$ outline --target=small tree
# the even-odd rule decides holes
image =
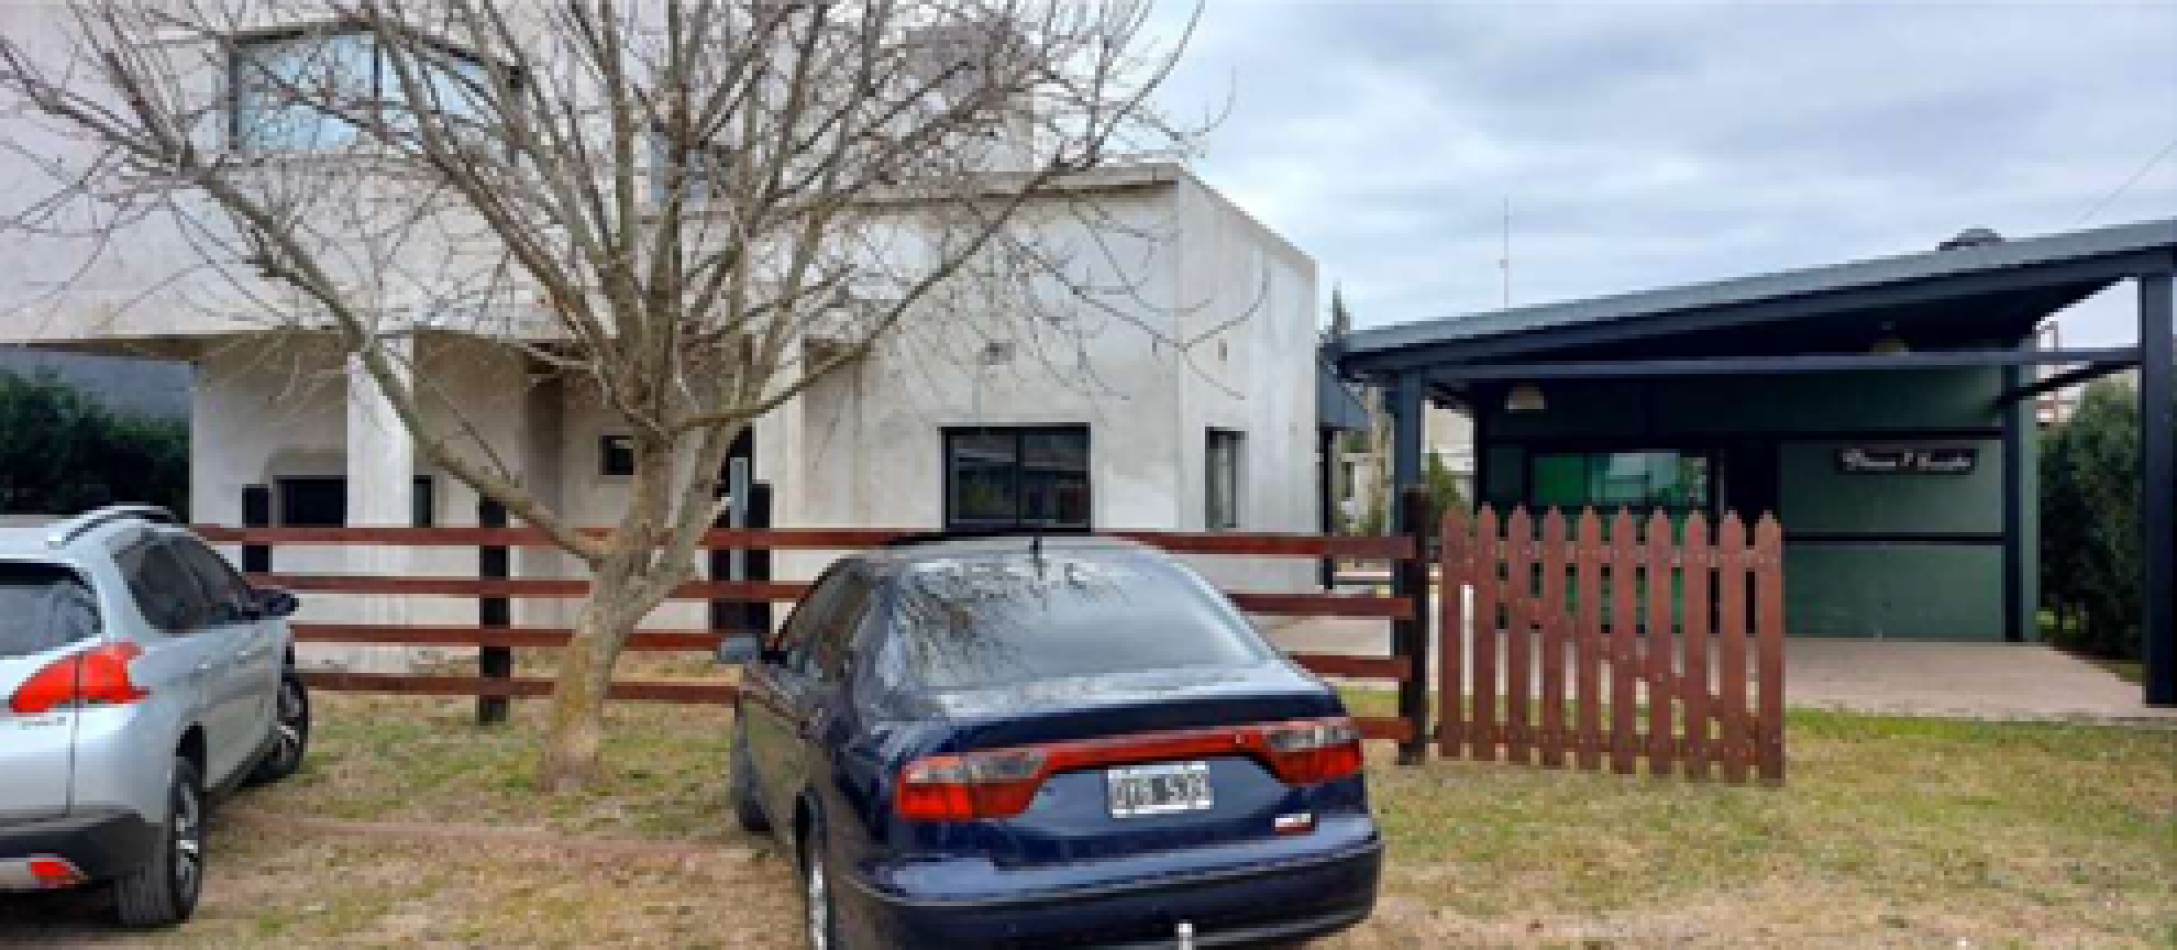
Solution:
[[[1428,453],[1424,474],[1424,483],[1429,496],[1432,521],[1440,521],[1445,513],[1455,508],[1462,509],[1467,508],[1467,502],[1460,489],[1457,477],[1443,460],[1440,452],[1432,451]]]
[[[0,92],[38,123],[7,144],[44,166],[62,192],[14,223],[46,233],[74,228],[103,245],[132,224],[157,218],[183,234],[226,288],[203,305],[236,326],[331,334],[429,462],[499,503],[578,561],[591,579],[554,686],[541,783],[551,789],[586,783],[598,770],[603,703],[614,663],[634,626],[692,574],[693,551],[718,514],[720,464],[745,426],[904,328],[1036,338],[1026,349],[1060,363],[1084,352],[1081,336],[1129,319],[1127,278],[1107,273],[1114,241],[1142,229],[1098,207],[1076,183],[1097,170],[1184,153],[1190,136],[1146,106],[1186,39],[1159,50],[1144,32],[1148,5],[1132,0],[866,0],[862,2],[409,0],[72,0],[59,44],[0,37]],[[433,423],[410,343],[424,330],[462,333],[516,349],[542,370],[590,388],[629,438],[634,467],[626,504],[604,535],[587,534],[494,454],[468,419]],[[242,44],[270,29],[288,38],[270,48]]]

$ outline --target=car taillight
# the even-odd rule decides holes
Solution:
[[[39,888],[60,889],[73,887],[86,881],[85,877],[71,862],[56,858],[33,858],[27,862],[28,870]]]
[[[1075,770],[1146,762],[1242,755],[1258,759],[1280,780],[1291,785],[1317,784],[1354,774],[1362,768],[1361,735],[1347,717],[1152,733],[938,756],[915,760],[900,772],[894,791],[895,813],[910,821],[959,822],[1007,818],[1025,812],[1048,775]]]
[[[18,715],[42,714],[57,708],[76,706],[124,705],[143,699],[147,694],[137,687],[130,678],[128,664],[143,653],[141,647],[132,642],[123,642],[94,648],[62,658],[42,668],[24,681],[9,699],[9,708]]]
[[[1317,784],[1353,774],[1362,768],[1362,750],[1360,733],[1350,720],[1340,718],[1282,724],[1267,728],[1264,734],[1270,768],[1289,784]]]
[[[1040,749],[1028,748],[932,757],[915,761],[903,770],[895,790],[895,811],[908,820],[934,822],[960,822],[1011,817],[1025,811],[1043,782],[1048,755]]]

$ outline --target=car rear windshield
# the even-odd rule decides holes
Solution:
[[[887,679],[901,679],[932,692],[985,689],[1041,680],[1177,668],[1248,665],[1270,658],[1269,651],[1237,612],[1190,571],[1150,554],[1123,550],[1088,552],[1047,551],[1041,556],[984,556],[923,562],[904,570],[891,606],[892,631],[879,660]]]
[[[0,562],[0,659],[10,659],[37,654],[93,636],[99,627],[94,595],[73,570],[50,564]]]

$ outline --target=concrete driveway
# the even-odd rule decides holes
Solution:
[[[2043,645],[1806,638],[1787,639],[1786,700],[1792,706],[1903,714],[1998,719],[2177,720],[2177,709],[2155,709],[2142,704],[2140,687],[2090,663]],[[1335,618],[1257,619],[1271,640],[1287,651],[1382,656],[1389,653],[1389,625],[1383,621]]]

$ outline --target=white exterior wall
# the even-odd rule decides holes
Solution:
[[[1080,259],[1111,262],[1089,279],[1132,288],[1105,301],[1127,311],[1124,319],[1099,315],[1075,353],[1072,339],[1021,338],[1010,361],[984,366],[976,358],[977,334],[941,341],[923,332],[905,333],[871,360],[824,382],[758,426],[758,473],[773,483],[779,525],[938,529],[944,518],[943,430],[949,427],[1085,424],[1089,428],[1092,523],[1097,530],[1201,531],[1205,525],[1206,429],[1216,427],[1245,433],[1241,531],[1311,533],[1317,530],[1314,397],[1316,276],[1313,261],[1191,177],[1180,175],[1099,198],[1098,209],[1136,237],[1115,239],[1112,251],[1081,252]],[[1299,559],[1203,557],[1191,559],[1214,580],[1238,590],[1298,590],[1316,585],[1316,563]],[[777,558],[783,577],[810,578],[833,556],[795,553]]]
[[[1242,433],[1238,531],[1315,534],[1320,528],[1315,414],[1317,281],[1314,261],[1191,176],[1179,186],[1178,198],[1184,223],[1178,258],[1181,309],[1186,338],[1196,341],[1179,376],[1178,438],[1182,462],[1174,495],[1180,510],[1177,529],[1199,532],[1207,525],[1207,430],[1217,428]],[[1193,559],[1206,576],[1228,589],[1300,590],[1319,583],[1317,562],[1307,559],[1206,557]]]

